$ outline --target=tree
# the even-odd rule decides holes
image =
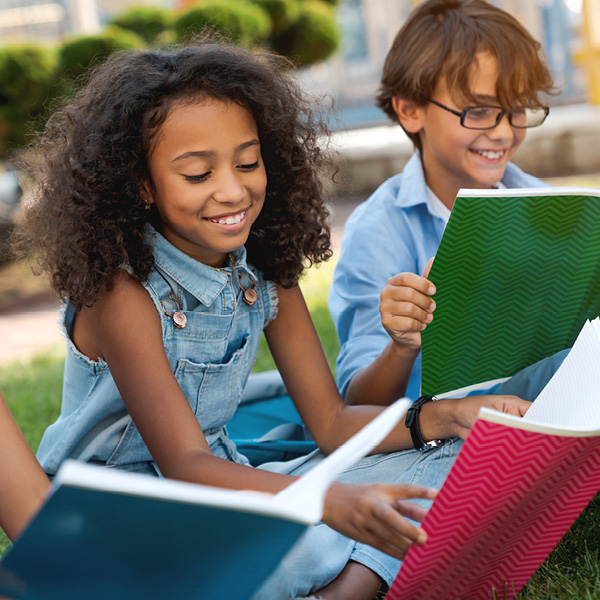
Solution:
[[[126,30],[132,31],[142,38],[146,43],[151,44],[157,42],[165,31],[172,29],[173,23],[175,18],[172,12],[158,7],[150,6],[139,6],[132,7],[112,19],[111,24]]]
[[[40,45],[22,45],[8,46],[0,49],[0,156],[6,155],[9,150],[15,149],[25,143],[27,133],[32,129],[35,121],[44,115],[47,102],[51,96],[51,87],[55,79],[57,57],[55,49]]]
[[[211,28],[234,42],[246,47],[258,46],[265,41],[271,33],[272,27],[269,14],[256,4],[239,0],[205,0],[185,10],[175,21],[174,27],[179,39],[183,41],[207,27]]]

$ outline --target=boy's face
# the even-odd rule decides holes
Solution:
[[[473,130],[462,127],[459,117],[432,103],[420,107],[413,107],[413,113],[408,122],[400,113],[402,107],[398,106],[400,121],[407,130],[419,133],[423,149],[422,156],[427,184],[448,207],[452,207],[456,194],[460,188],[490,188],[501,180],[507,164],[525,137],[525,130],[511,127],[506,114],[495,128],[487,130]],[[470,90],[480,106],[499,106],[495,91],[498,69],[497,60],[488,53],[481,52],[477,54],[470,82]],[[460,112],[467,106],[466,102],[451,96],[442,77],[435,89],[432,98],[443,105]]]

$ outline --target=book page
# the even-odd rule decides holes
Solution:
[[[561,366],[539,395],[525,415],[524,419],[563,428],[582,429],[588,430],[600,428],[600,401],[598,396],[600,389],[600,322],[598,318],[585,323],[573,347]]]

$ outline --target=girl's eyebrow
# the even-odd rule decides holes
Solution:
[[[213,158],[216,154],[216,152],[212,150],[205,151],[189,151],[182,154],[173,159],[172,162],[178,161],[193,157],[198,158]],[[235,150],[235,153],[239,153],[249,147],[260,145],[259,139],[253,139],[239,145]]]

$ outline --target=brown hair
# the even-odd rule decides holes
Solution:
[[[160,228],[157,211],[146,211],[140,191],[150,180],[147,156],[174,100],[208,98],[235,102],[248,109],[256,121],[268,182],[264,206],[253,227],[246,245],[249,262],[261,270],[265,277],[287,287],[295,285],[306,266],[331,257],[328,216],[319,173],[332,166],[321,145],[327,128],[314,110],[312,101],[300,91],[288,61],[275,55],[253,53],[209,37],[200,38],[186,47],[160,51],[135,50],[113,55],[93,73],[88,83],[63,110],[54,113],[40,139],[33,145],[28,170],[32,183],[19,223],[18,243],[22,250],[36,252],[41,269],[50,274],[55,292],[79,305],[92,305],[112,284],[114,277],[126,266],[139,281],[145,281],[154,263],[152,247],[146,236],[148,222]]]
[[[397,119],[392,103],[392,97],[398,97],[409,100],[420,106],[427,102],[426,97],[432,95],[439,80],[445,76],[449,91],[462,99],[477,104],[468,86],[476,54],[483,51],[490,53],[498,61],[499,75],[496,85],[496,94],[501,107],[510,110],[516,106],[541,107],[540,93],[555,94],[554,82],[543,56],[541,46],[513,16],[483,0],[426,0],[414,9],[396,36],[384,64],[381,84],[376,97],[377,105],[396,123]],[[419,134],[406,133],[420,151],[421,147]]]

